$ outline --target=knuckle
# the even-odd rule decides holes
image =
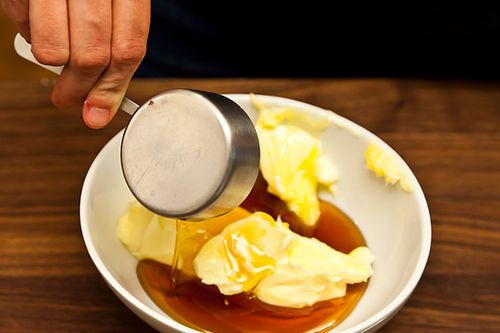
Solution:
[[[130,42],[128,43],[123,43],[113,48],[113,61],[119,64],[126,65],[135,66],[139,64],[145,56],[146,52],[146,47],[145,43],[141,42]]]
[[[12,20],[16,23],[14,24],[25,26],[29,26],[29,20],[28,16],[23,16],[25,15],[18,17]]]
[[[64,65],[68,62],[69,58],[69,51],[65,48],[61,48],[45,46],[40,46],[35,43],[32,47],[32,52],[35,58],[41,63],[46,65],[59,66]]]
[[[17,0],[0,0],[0,3],[2,8],[10,18],[16,21],[19,20],[23,20],[28,18],[29,14],[29,9],[27,1]]]
[[[67,89],[67,85],[61,85],[61,82],[57,81],[51,95],[51,100],[55,107],[59,109],[64,109],[72,107],[77,105],[83,101],[77,96]]]
[[[53,91],[51,98],[51,100],[55,107],[60,109],[67,108],[69,105],[69,103],[58,94],[54,92]]]
[[[72,63],[78,68],[82,70],[87,70],[92,71],[97,70],[101,70],[107,67],[110,61],[110,52],[103,48],[96,49],[90,50],[74,56],[74,59],[72,59]]]

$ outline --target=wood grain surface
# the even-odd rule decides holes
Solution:
[[[128,95],[139,102],[167,88],[188,87],[224,93],[251,92],[290,97],[333,110],[377,134],[399,152],[414,171],[423,188],[429,203],[433,226],[433,241],[430,259],[421,281],[405,307],[382,331],[387,332],[500,332],[500,84],[487,82],[370,79],[308,80],[265,79],[245,80],[180,80],[134,81]],[[122,304],[105,285],[86,252],[79,228],[78,208],[80,191],[86,171],[102,146],[126,124],[127,116],[121,113],[107,129],[96,131],[85,128],[81,120],[80,110],[55,110],[50,102],[51,81],[37,82],[0,82],[0,332],[149,332],[153,331]]]

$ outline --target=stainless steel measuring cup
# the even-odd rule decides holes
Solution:
[[[158,94],[140,106],[125,97],[119,109],[132,115],[123,135],[121,149],[121,162],[123,175],[129,188],[133,194],[145,207],[158,214],[169,217],[194,220],[199,220],[221,215],[235,208],[246,198],[253,186],[258,175],[260,154],[257,134],[251,120],[242,108],[233,101],[219,94],[185,89],[175,89]],[[46,66],[39,63],[31,52],[31,46],[18,34],[14,43],[16,51],[20,56],[57,74],[61,72],[63,67]]]

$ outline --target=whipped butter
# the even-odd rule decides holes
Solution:
[[[268,191],[278,197],[286,203],[289,209],[297,215],[306,226],[315,226],[320,214],[318,195],[318,184],[333,193],[334,185],[338,178],[336,169],[322,153],[321,142],[309,132],[295,125],[282,123],[286,120],[292,119],[295,115],[300,113],[290,108],[265,106],[253,97],[253,103],[259,114],[256,127],[261,149],[260,169],[264,178],[268,184]],[[318,121],[312,124],[317,129],[324,129],[325,123]]]
[[[374,143],[370,143],[367,148],[365,155],[366,165],[368,169],[374,172],[377,177],[384,177],[385,183],[393,185],[398,183],[403,190],[410,193],[413,189],[409,178],[403,169],[403,167],[396,157],[381,148]]]
[[[196,274],[204,284],[216,285],[222,294],[232,295],[244,292],[252,292],[262,302],[282,307],[299,308],[312,305],[317,302],[345,296],[347,284],[365,282],[373,273],[371,264],[375,258],[367,247],[358,247],[349,254],[339,252],[316,239],[301,236],[291,231],[286,223],[274,220],[269,214],[258,212],[246,218],[228,225],[221,233],[208,241],[200,250],[194,261],[194,266]]]

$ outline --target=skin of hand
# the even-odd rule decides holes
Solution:
[[[52,94],[52,100],[55,106],[62,108],[83,105],[83,120],[88,127],[96,129],[106,126],[116,113],[134,73],[145,55],[150,22],[150,0],[0,0],[1,5],[7,14],[16,25],[20,33],[32,46],[32,51],[36,59],[43,64],[57,66],[65,66],[55,85]]]

